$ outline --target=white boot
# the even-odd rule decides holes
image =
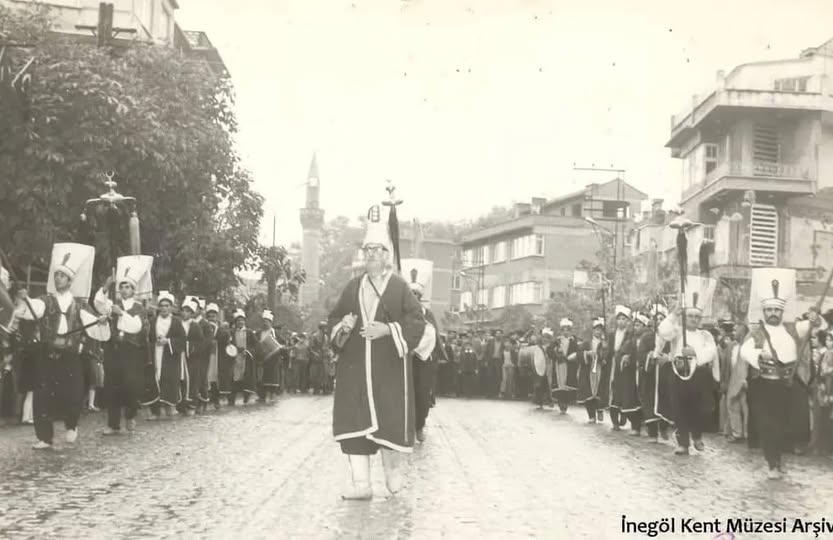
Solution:
[[[391,494],[395,494],[402,489],[404,482],[404,478],[401,471],[401,457],[398,452],[385,448],[381,449],[383,467],[385,472],[386,481],[386,485]]]
[[[348,464],[350,469],[351,479],[351,484],[349,490],[341,495],[344,500],[370,500],[372,497],[372,491],[370,477],[370,456],[366,455],[348,455]]]
[[[33,407],[33,391],[28,391],[25,396],[22,408],[22,416],[21,420],[23,424],[34,424]]]

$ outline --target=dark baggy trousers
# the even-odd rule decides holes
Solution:
[[[54,420],[63,420],[66,430],[76,429],[81,413],[84,396],[84,370],[81,357],[76,351],[65,350],[50,350],[37,360],[37,379],[33,397],[34,428],[37,438],[41,441],[52,444],[54,435],[53,424]]]

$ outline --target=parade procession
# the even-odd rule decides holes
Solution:
[[[833,538],[833,34],[833,12],[824,0],[781,6],[747,0],[688,8],[660,2],[574,4],[549,0],[469,3],[442,0],[265,2],[218,0],[0,0],[0,538],[201,538],[704,539]]]

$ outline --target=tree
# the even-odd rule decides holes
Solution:
[[[50,23],[46,10],[12,9],[0,6],[0,40],[25,41],[35,46],[24,54],[34,56],[36,68],[25,114],[0,114],[0,169],[4,176],[0,208],[4,223],[0,239],[17,265],[48,264],[50,244],[61,241],[87,241],[96,244],[98,254],[110,258],[108,236],[100,231],[109,216],[93,214],[85,225],[78,220],[86,200],[103,192],[102,173],[114,170],[119,192],[136,197],[142,225],[142,253],[155,256],[154,277],[158,287],[215,297],[236,284],[235,270],[246,266],[256,253],[263,198],[253,191],[251,175],[242,167],[233,143],[237,128],[231,81],[215,76],[204,63],[190,60],[171,49],[135,43],[125,50],[98,48],[46,33]],[[109,232],[118,236],[115,246],[123,254],[126,240],[120,225]],[[28,56],[13,51],[12,64],[19,67]]]
[[[507,332],[521,331],[525,331],[533,324],[533,316],[527,309],[522,306],[509,306],[503,309],[499,317],[491,325],[495,326],[502,329]]]
[[[285,293],[289,293],[292,299],[297,299],[300,286],[304,283],[306,275],[304,270],[294,268],[291,260],[288,256],[287,250],[281,246],[275,246],[269,247],[261,246],[258,251],[258,269],[262,274],[261,281],[267,284],[267,306],[274,311]]]
[[[320,290],[320,306],[327,312],[331,310],[345,286],[352,276],[351,265],[363,238],[363,229],[352,225],[347,217],[339,216],[326,223],[322,231],[320,261],[320,278],[323,283]]]

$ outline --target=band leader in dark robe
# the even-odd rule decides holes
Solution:
[[[349,462],[352,484],[343,497],[347,499],[368,499],[372,497],[370,485],[370,456],[382,448],[382,459],[388,490],[396,493],[403,485],[397,452],[412,452],[415,438],[414,397],[411,366],[408,353],[417,347],[426,325],[421,306],[410,290],[406,281],[394,273],[390,265],[390,258],[393,248],[386,225],[379,220],[379,210],[371,211],[363,247],[366,271],[347,284],[329,318],[333,348],[338,354],[333,415],[333,432]]]

